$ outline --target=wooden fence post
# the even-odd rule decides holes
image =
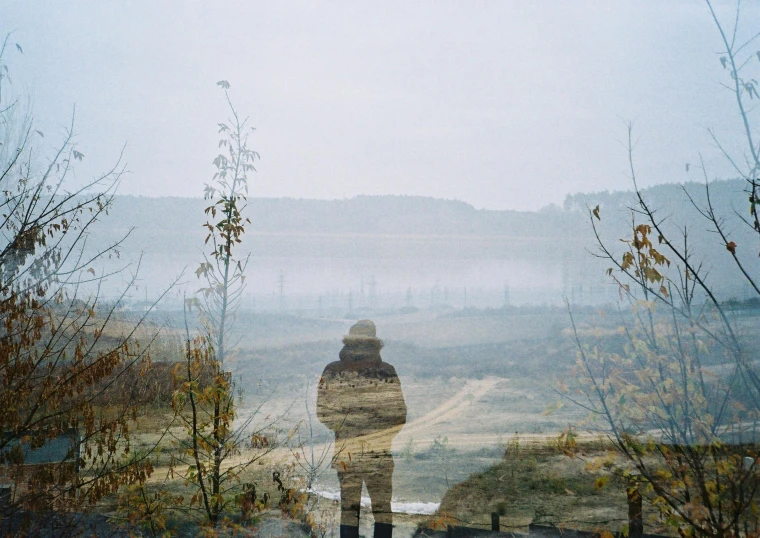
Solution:
[[[491,515],[491,530],[494,531],[500,531],[500,517],[498,513],[496,512],[492,512]]]
[[[638,475],[632,475],[629,479],[627,490],[629,538],[641,538],[643,534],[642,499],[639,487],[640,484]]]

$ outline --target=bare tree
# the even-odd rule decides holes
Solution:
[[[7,55],[13,50],[7,35],[0,48],[0,235],[0,473],[8,495],[0,508],[1,523],[15,529],[26,525],[28,533],[46,522],[32,516],[37,510],[53,510],[60,515],[75,515],[150,470],[144,459],[130,457],[130,434],[141,406],[141,378],[150,366],[146,350],[154,335],[144,327],[144,317],[130,324],[117,319],[116,302],[106,306],[101,299],[101,288],[107,275],[94,269],[101,258],[118,255],[119,244],[88,246],[88,233],[112,208],[114,191],[124,169],[121,158],[105,173],[70,191],[66,189],[77,162],[85,158],[73,141],[74,120],[50,154],[40,148],[45,135],[24,110],[22,100],[9,91]],[[58,448],[40,463],[35,451],[45,445]],[[124,377],[134,380],[125,391]]]
[[[602,342],[587,340],[573,318],[573,327],[579,351],[577,384],[567,397],[590,412],[601,424],[618,450],[630,464],[623,473],[640,477],[634,487],[641,488],[665,524],[683,535],[724,536],[756,535],[759,530],[758,507],[757,439],[754,432],[760,410],[760,383],[755,358],[749,355],[745,337],[748,327],[727,311],[704,262],[733,264],[738,270],[739,279],[759,296],[757,256],[741,254],[758,250],[759,243],[738,245],[731,219],[747,227],[760,240],[758,217],[758,180],[760,149],[756,143],[756,112],[747,102],[758,98],[757,83],[750,72],[758,69],[760,54],[748,49],[760,35],[753,32],[741,41],[741,10],[738,2],[730,30],[721,22],[710,0],[705,2],[719,35],[722,48],[718,58],[731,79],[724,85],[734,96],[746,145],[744,155],[731,156],[712,131],[713,140],[736,172],[745,180],[750,213],[723,214],[716,209],[703,160],[704,202],[684,187],[684,196],[690,201],[696,216],[706,222],[716,240],[712,248],[693,244],[688,223],[674,223],[666,208],[654,208],[640,188],[636,176],[632,127],[628,128],[628,157],[636,201],[630,209],[631,219],[630,234],[615,245],[603,238],[599,224],[608,217],[599,205],[588,212],[598,248],[597,255],[611,264],[607,272],[618,284],[622,297],[631,302],[630,316],[621,312],[621,330],[626,344],[613,350]]]
[[[205,211],[210,220],[205,225],[209,232],[205,242],[213,248],[195,273],[206,281],[199,298],[188,299],[185,304],[199,309],[202,325],[201,335],[193,336],[186,321],[186,345],[184,365],[177,369],[178,388],[173,401],[175,413],[185,426],[188,441],[177,439],[186,446],[175,463],[182,471],[195,490],[189,506],[200,506],[206,522],[215,528],[232,504],[246,503],[255,487],[252,483],[242,492],[241,476],[244,471],[275,447],[276,435],[272,435],[272,423],[251,427],[259,412],[255,409],[246,419],[237,424],[236,395],[231,373],[225,370],[225,361],[232,358],[236,343],[230,343],[230,335],[245,284],[244,272],[249,258],[238,259],[235,254],[249,221],[242,216],[248,188],[248,174],[254,171],[254,163],[259,155],[248,147],[248,136],[254,130],[246,126],[247,120],[239,117],[229,98],[227,81],[217,83],[224,91],[231,115],[227,123],[219,123],[219,133],[223,135],[218,146],[225,149],[213,161],[217,169],[212,183],[205,186],[205,198],[213,202]]]

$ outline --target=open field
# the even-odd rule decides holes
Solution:
[[[408,410],[407,423],[392,443],[395,460],[393,503],[399,536],[410,536],[419,525],[425,525],[446,513],[464,525],[488,526],[492,510],[501,513],[503,528],[520,531],[533,521],[577,528],[620,530],[626,519],[625,488],[613,478],[601,489],[593,485],[600,474],[585,471],[587,461],[608,454],[609,446],[600,434],[586,432],[585,413],[571,405],[547,415],[547,407],[559,400],[556,383],[570,375],[577,351],[570,337],[568,316],[564,310],[547,308],[542,310],[427,312],[375,319],[379,337],[384,339],[383,359],[395,366],[400,378]],[[312,510],[328,528],[337,524],[339,490],[336,472],[329,465],[332,435],[315,417],[316,387],[323,367],[337,357],[351,320],[245,316],[240,315],[240,349],[233,366],[234,379],[245,395],[239,411],[242,420],[254,413],[253,423],[260,425],[274,421],[270,431],[295,432],[289,443],[281,445],[263,458],[242,478],[275,495],[272,470],[287,471],[301,454],[328,452],[315,482]],[[618,319],[588,309],[575,314],[583,337],[616,338]],[[561,451],[559,435],[574,425],[578,450],[573,458]],[[739,324],[750,333],[758,318],[745,315]],[[366,531],[373,520],[368,506],[364,507],[362,524]],[[165,469],[158,467],[153,481],[163,480]],[[292,475],[293,484],[299,483],[297,465]],[[650,531],[658,528],[656,520],[646,523]],[[277,509],[265,518],[280,518]]]

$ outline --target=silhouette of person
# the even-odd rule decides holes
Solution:
[[[392,536],[392,519],[391,504],[394,463],[391,451],[392,441],[406,422],[406,407],[399,379],[393,366],[382,361],[380,354],[383,343],[376,336],[375,324],[369,320],[361,320],[352,326],[343,340],[344,346],[339,355],[340,359],[326,366],[319,384],[317,402],[317,416],[322,423],[335,433],[335,455],[332,466],[338,471],[341,494],[341,515],[340,538],[358,538],[362,482],[367,488],[375,521],[374,538],[388,538]]]

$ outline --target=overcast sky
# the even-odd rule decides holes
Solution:
[[[262,158],[250,186],[251,195],[333,199],[365,194],[405,194],[464,200],[479,208],[531,210],[562,201],[568,192],[628,189],[625,121],[636,120],[637,154],[641,184],[700,179],[699,172],[684,170],[703,151],[711,177],[729,175],[705,131],[712,126],[729,146],[740,147],[738,121],[719,60],[720,41],[703,0],[614,1],[610,0],[532,1],[233,2],[78,0],[67,1],[3,0],[0,28],[24,48],[7,52],[15,90],[31,94],[35,117],[50,146],[75,107],[77,139],[85,160],[78,172],[80,178],[109,166],[125,143],[129,172],[119,191],[126,194],[199,196],[213,173],[211,162],[217,153],[216,124],[228,116],[217,80],[229,80],[231,99],[258,129],[251,142]],[[743,14],[747,23],[758,20],[757,2]],[[720,14],[730,23],[733,3],[726,3]]]

